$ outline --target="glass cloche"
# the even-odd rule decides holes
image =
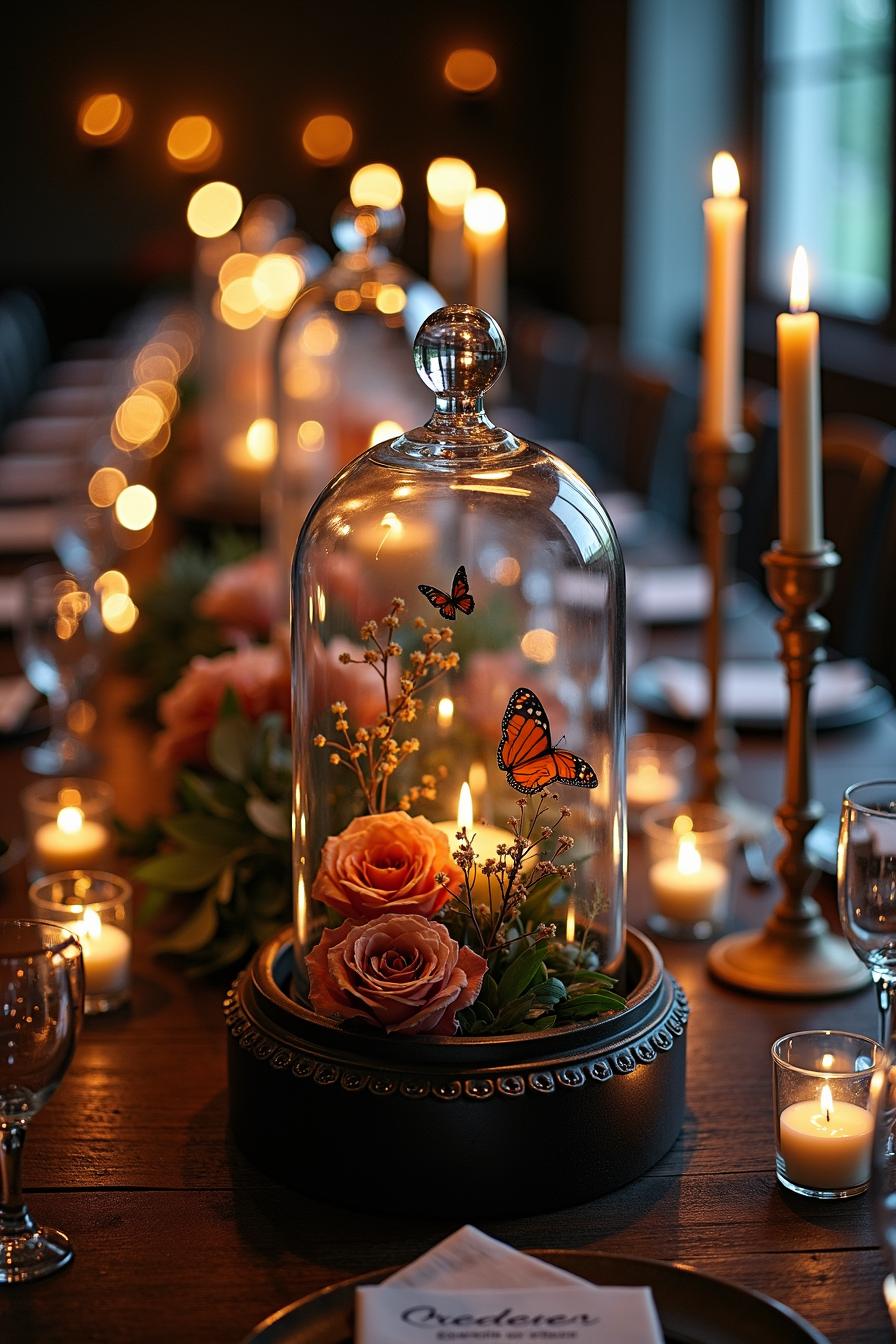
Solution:
[[[625,694],[624,568],[613,525],[592,490],[561,459],[491,423],[482,400],[507,362],[504,335],[490,315],[467,305],[443,307],[426,318],[413,344],[416,370],[435,395],[435,411],[422,427],[384,438],[343,466],[308,514],[297,543],[292,570],[295,929],[299,993],[308,995],[313,1010],[337,1017],[369,1017],[363,986],[350,1010],[328,980],[335,956],[372,957],[377,972],[405,982],[423,955],[413,941],[443,924],[466,958],[467,985],[456,1018],[414,1018],[411,1028],[376,1018],[388,1030],[492,1032],[561,1025],[608,1007],[601,997],[608,974],[623,992],[626,855],[624,730]],[[413,946],[371,941],[408,932]],[[404,412],[381,403],[384,418]]]
[[[281,327],[275,355],[279,456],[268,509],[269,545],[279,553],[284,574],[290,563],[296,536],[311,505],[332,476],[371,444],[411,426],[427,413],[426,399],[413,371],[410,344],[423,319],[443,302],[440,294],[391,255],[403,232],[404,214],[401,207],[356,206],[347,201],[336,210],[331,226],[337,253],[331,265],[301,292]]]

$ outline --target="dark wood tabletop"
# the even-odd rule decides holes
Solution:
[[[86,1022],[73,1064],[58,1092],[31,1128],[25,1155],[25,1187],[34,1216],[64,1230],[75,1244],[74,1264],[48,1281],[0,1293],[0,1341],[228,1344],[276,1309],[329,1283],[418,1255],[454,1227],[439,1218],[439,1188],[452,1177],[437,1150],[427,1171],[407,1174],[419,1190],[419,1217],[406,1221],[380,1216],[381,1155],[367,1150],[361,1133],[350,1152],[308,1153],[308,1163],[352,1163],[370,1202],[364,1215],[310,1201],[260,1175],[235,1148],[227,1132],[223,982],[195,982],[150,955],[148,933],[137,936],[134,996],[130,1010]],[[517,1247],[591,1249],[682,1262],[769,1294],[801,1312],[835,1344],[869,1344],[891,1338],[880,1288],[885,1271],[868,1197],[828,1204],[790,1196],[775,1182],[769,1047],[778,1034],[815,1025],[876,1033],[871,990],[849,998],[807,1003],[760,999],[728,991],[707,977],[704,945],[662,942],[660,951],[689,996],[687,1110],[683,1132],[671,1152],[642,1180],[590,1204],[576,1203],[576,1146],[600,1142],[599,1134],[544,1134],[544,1149],[531,1159],[566,1191],[569,1208],[554,1214],[481,1225]],[[148,766],[148,734],[124,714],[131,687],[111,677],[101,687],[99,734],[104,774],[116,788],[120,813],[133,823],[164,802],[167,783]],[[817,795],[833,811],[846,784],[896,768],[896,714],[856,729],[821,736],[814,775]],[[781,788],[782,750],[777,737],[743,737],[739,751],[743,793],[774,806]],[[19,760],[20,742],[0,745],[0,834],[21,833],[20,790],[28,780]],[[739,872],[734,924],[756,926],[770,909],[774,892],[750,888]],[[629,887],[631,923],[639,925],[645,910],[643,857],[637,839],[632,846]],[[0,916],[25,910],[24,872],[18,869],[0,896]],[[735,643],[754,647],[765,626],[755,621],[733,629]],[[834,918],[833,884],[826,879],[819,890]],[[666,645],[695,647],[689,631]]]

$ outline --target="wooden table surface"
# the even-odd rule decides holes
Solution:
[[[376,1213],[386,1164],[394,1181],[393,1154],[366,1151],[362,1134],[350,1153],[308,1154],[308,1162],[352,1163],[370,1198],[367,1214],[346,1213],[277,1186],[253,1169],[228,1138],[222,984],[195,983],[149,955],[147,934],[137,939],[135,996],[130,1011],[86,1022],[74,1062],[56,1096],[32,1126],[26,1150],[25,1183],[34,1216],[68,1232],[77,1251],[72,1266],[47,1281],[0,1294],[0,1341],[235,1344],[262,1318],[292,1300],[340,1279],[416,1256],[453,1228],[438,1218],[438,1188],[452,1177],[435,1151],[428,1171],[408,1174],[420,1190],[419,1218],[402,1222]],[[814,1025],[875,1032],[875,1010],[871,990],[846,999],[807,1003],[759,999],[724,989],[708,978],[702,945],[663,942],[660,950],[690,998],[687,1111],[682,1134],[669,1154],[641,1180],[592,1204],[576,1204],[576,1145],[599,1141],[599,1135],[549,1135],[533,1159],[567,1190],[569,1209],[555,1214],[481,1225],[517,1247],[591,1249],[684,1262],[774,1296],[801,1312],[834,1343],[866,1344],[891,1338],[880,1289],[885,1270],[867,1196],[833,1205],[790,1196],[775,1182],[769,1050],[775,1036]],[[105,773],[117,791],[121,813],[134,822],[164,798],[165,783],[148,768],[146,734],[123,715],[129,687],[113,679],[102,687],[100,731]],[[863,727],[820,738],[815,793],[834,810],[843,787],[854,780],[893,772],[896,761],[896,715]],[[780,793],[782,752],[778,739],[753,737],[741,742],[742,788],[748,796],[774,804]],[[20,833],[19,793],[27,780],[16,743],[0,747],[0,834]],[[748,887],[741,873],[734,917],[738,926],[757,925],[768,912],[774,895]],[[631,856],[630,915],[636,925],[644,913],[644,863],[637,841]],[[24,911],[24,874],[18,870],[0,897],[0,916]],[[733,638],[752,644],[759,626],[736,623]],[[833,916],[832,883],[821,890]]]

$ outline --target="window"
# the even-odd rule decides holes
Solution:
[[[765,0],[763,83],[763,190],[760,255],[760,284],[766,296],[779,302],[788,293],[790,265],[795,247],[802,242],[809,252],[813,306],[848,317],[877,321],[891,308],[892,226],[892,149],[894,0]]]

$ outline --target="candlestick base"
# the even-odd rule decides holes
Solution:
[[[712,946],[708,955],[709,969],[717,979],[735,988],[760,995],[791,998],[811,998],[850,994],[865,988],[870,980],[868,972],[845,941],[832,933],[819,911],[817,919],[822,927],[817,930],[796,928],[791,932],[771,928],[727,935]]]

